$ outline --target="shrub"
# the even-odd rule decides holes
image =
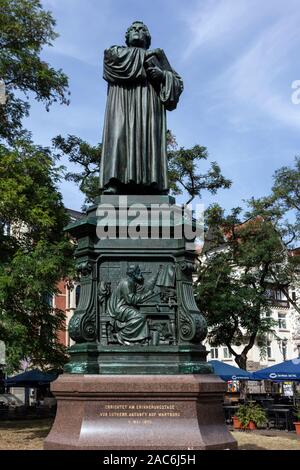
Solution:
[[[251,421],[257,426],[261,426],[265,424],[267,420],[266,414],[262,407],[256,404],[252,403],[247,403],[249,404],[241,405],[237,413],[236,414],[237,417],[240,421],[243,427],[247,427]]]

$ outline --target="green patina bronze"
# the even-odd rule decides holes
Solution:
[[[95,206],[90,207],[84,217],[65,229],[77,240],[76,258],[81,290],[79,304],[69,324],[69,333],[75,344],[69,349],[70,361],[65,368],[66,372],[86,374],[190,374],[212,373],[211,367],[206,361],[206,350],[202,344],[207,332],[206,322],[197,307],[193,296],[192,275],[195,269],[195,252],[187,247],[187,239],[183,227],[193,223],[178,216],[179,210],[174,199],[168,195],[166,150],[166,111],[175,108],[183,87],[181,78],[170,66],[162,49],[148,50],[151,37],[146,26],[140,22],[135,22],[126,32],[126,47],[115,46],[105,51],[104,64],[104,77],[109,84],[103,141],[103,150],[100,173],[100,185],[102,193]],[[143,235],[132,237],[132,224],[138,212],[138,225]],[[157,219],[151,219],[153,205],[162,208]],[[138,209],[134,215],[133,204],[138,204],[143,208],[143,219]],[[108,236],[103,236],[105,226]],[[152,228],[157,229],[153,237]]]
[[[128,29],[126,35],[126,46],[113,46],[104,51],[104,78],[108,83],[108,93],[102,143],[102,153],[100,177],[100,186],[106,194],[166,194],[168,190],[166,137],[166,111],[175,109],[183,88],[183,83],[180,77],[171,67],[162,49],[149,50],[151,39],[147,26],[140,22],[134,22]]]

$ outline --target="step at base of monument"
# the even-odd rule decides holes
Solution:
[[[85,450],[190,450],[237,449],[237,444],[226,427],[222,405],[226,384],[213,374],[201,375],[91,375],[63,374],[52,385],[52,392],[56,396],[58,404],[56,417],[52,428],[44,443],[44,448],[48,450],[70,449]]]

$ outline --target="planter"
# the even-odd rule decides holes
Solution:
[[[250,421],[247,426],[246,429],[253,430],[257,429],[256,424],[252,421]]]
[[[242,429],[242,424],[239,419],[235,416],[233,416],[233,425],[234,429]]]
[[[300,435],[300,422],[295,422],[293,423],[295,426],[297,436],[298,435]]]
[[[252,403],[248,403],[250,404],[241,405],[236,415],[239,419],[243,425],[243,429],[252,430],[257,429],[257,425],[261,426],[267,421],[266,416],[266,412],[259,405]]]

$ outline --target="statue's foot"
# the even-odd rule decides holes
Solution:
[[[103,192],[103,194],[117,194],[117,189],[116,187],[111,185],[112,186],[108,186]]]

